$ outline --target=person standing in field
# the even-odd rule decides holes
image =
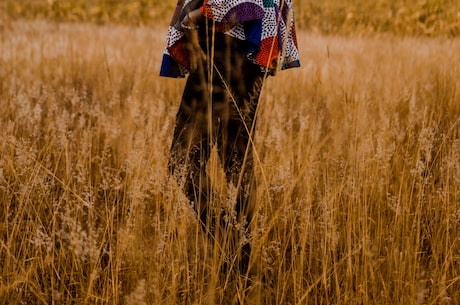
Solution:
[[[254,174],[253,141],[258,101],[265,79],[279,70],[300,66],[293,14],[292,0],[179,0],[168,30],[166,47],[163,57],[160,76],[181,78],[188,76],[179,108],[170,152],[169,169],[193,206],[205,231],[213,237],[217,226],[237,231],[234,245],[232,249],[237,253],[240,272],[244,274],[248,271],[250,251],[250,224],[252,220],[255,200],[256,182]],[[236,194],[233,215],[239,225],[230,225],[227,216],[211,211],[210,203],[213,192],[206,167],[213,146],[215,147],[227,179],[228,188]]]

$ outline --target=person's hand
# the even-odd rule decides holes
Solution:
[[[190,70],[191,72],[196,71],[205,59],[205,54],[201,48],[199,43],[199,39],[198,30],[199,26],[197,25],[203,17],[202,16],[199,9],[193,11],[188,13],[182,21],[181,26],[184,32],[185,36],[185,46],[189,54]]]
[[[184,29],[185,37],[185,46],[188,51],[189,55],[190,71],[195,72],[205,59],[205,54],[201,48],[199,43],[198,30],[197,28],[188,28]]]

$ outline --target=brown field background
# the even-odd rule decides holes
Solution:
[[[460,77],[459,4],[455,1],[373,1],[297,1],[302,68],[283,72],[267,80],[261,99],[256,138],[258,190],[257,220],[254,226],[251,268],[265,283],[257,282],[244,299],[240,280],[216,275],[223,262],[216,252],[216,245],[204,237],[189,206],[165,170],[175,115],[185,81],[158,77],[167,21],[173,1],[1,1],[0,6],[0,304],[232,304],[239,298],[242,304],[450,304],[460,304]],[[217,183],[220,171],[213,173]]]
[[[452,36],[460,36],[460,2],[456,0],[372,0],[293,0],[296,10],[297,25],[307,30],[324,33],[374,33],[389,32],[399,34],[405,34],[431,36],[441,35]],[[0,4],[0,13],[11,18],[42,18],[60,21],[86,21],[100,23],[118,23],[140,25],[149,25],[162,23],[168,21],[177,1],[153,0],[2,0]]]

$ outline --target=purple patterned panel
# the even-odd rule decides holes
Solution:
[[[246,2],[246,3],[239,4],[235,6],[230,10],[227,13],[222,20],[222,22],[226,22],[233,23],[242,22],[260,19],[264,18],[264,9],[258,5],[251,3]]]

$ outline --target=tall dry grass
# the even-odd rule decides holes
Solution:
[[[157,77],[166,29],[22,21],[5,24],[0,29],[0,224],[0,304],[234,304],[237,298],[244,304],[460,304],[460,104],[460,41],[441,38],[399,38],[392,36],[373,38],[348,38],[298,33],[304,68],[285,72],[267,80],[261,100],[256,139],[258,189],[257,220],[254,226],[251,268],[256,275],[252,290],[243,293],[241,279],[217,272],[223,263],[216,250],[218,246],[204,236],[188,203],[167,174],[166,166],[175,115],[184,82]]]
[[[388,32],[399,35],[404,34],[430,36],[441,35],[455,37],[460,36],[460,2],[456,0],[375,0],[371,1],[363,0],[293,0],[296,11],[297,26],[322,33],[335,33],[348,34],[357,32],[366,34],[373,33]],[[51,0],[1,0],[0,5],[0,13],[11,18],[33,18],[63,21],[79,21],[103,23],[118,23],[139,25],[165,23],[169,21],[170,15],[176,4],[177,0]]]

